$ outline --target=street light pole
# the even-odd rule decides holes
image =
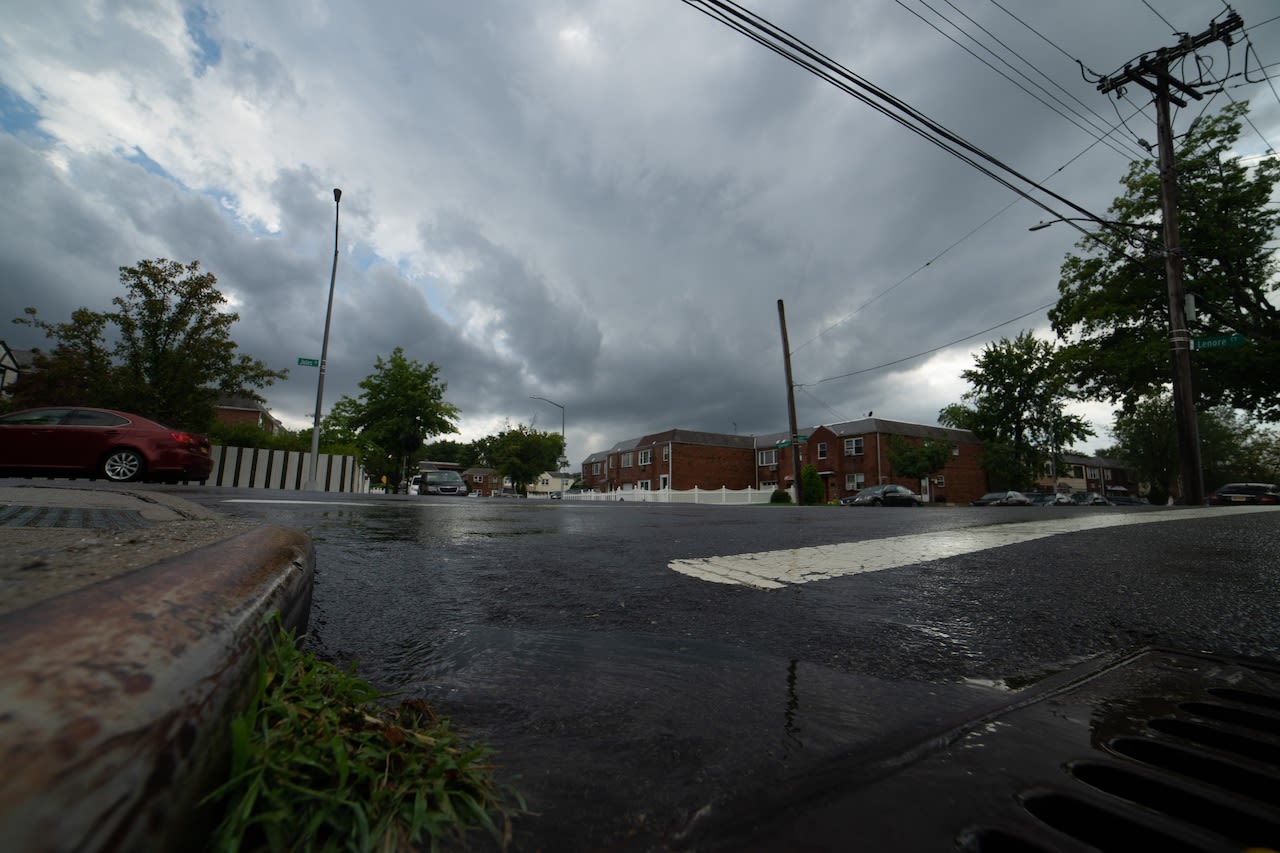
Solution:
[[[539,396],[530,395],[530,399],[537,399],[548,403],[560,409],[562,416],[562,453],[559,462],[560,467],[562,470],[567,462],[567,448],[565,436],[565,407],[560,404],[543,397]]]
[[[329,340],[339,249],[339,208],[342,191],[336,187],[333,191],[335,207],[334,251],[319,369],[319,375],[313,426],[313,430],[307,489],[311,491],[322,491],[317,476],[320,432],[324,383],[327,367],[327,351]]]

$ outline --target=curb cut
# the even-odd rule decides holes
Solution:
[[[228,721],[247,705],[257,667],[256,646],[267,643],[275,626],[266,617],[279,610],[284,628],[306,631],[316,555],[311,540],[298,530],[266,526],[0,616],[0,803],[0,837],[10,850],[164,850],[203,846],[219,814],[198,803],[220,781],[228,759]]]

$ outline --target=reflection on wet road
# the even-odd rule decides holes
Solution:
[[[1271,558],[1275,518],[1229,510],[1059,515],[981,510],[867,513],[818,508],[805,512],[656,505],[358,499],[214,504],[219,509],[308,531],[317,546],[317,573],[309,644],[325,657],[357,670],[382,690],[427,700],[462,732],[492,744],[505,779],[519,787],[538,816],[518,824],[515,850],[644,849],[679,847],[688,834],[766,802],[809,796],[826,786],[852,784],[872,761],[891,760],[950,727],[1010,701],[1009,689],[1120,646],[1159,641],[1258,647],[1280,633],[1280,570]],[[783,551],[791,556],[770,578],[780,585],[712,583],[670,568],[706,564],[717,554],[747,554],[756,569]],[[1189,558],[1206,549],[1235,561],[1224,567]],[[1119,525],[1130,517],[1153,521],[1176,517],[1184,523]],[[799,583],[815,565],[828,575],[823,583]],[[831,570],[857,565],[857,575]]]

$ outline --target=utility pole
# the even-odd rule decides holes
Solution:
[[[1170,63],[1220,39],[1231,45],[1230,33],[1243,28],[1243,20],[1233,11],[1221,24],[1213,23],[1207,31],[1193,37],[1185,35],[1176,47],[1158,49],[1154,58],[1144,55],[1136,65],[1126,65],[1123,72],[1104,79],[1097,86],[1104,95],[1115,90],[1122,95],[1124,83],[1135,83],[1155,94],[1165,264],[1167,288],[1174,403],[1180,449],[1180,467],[1183,501],[1190,505],[1202,505],[1205,499],[1199,439],[1191,372],[1191,337],[1187,327],[1182,250],[1180,244],[1178,220],[1178,188],[1170,113],[1170,103],[1186,108],[1186,102],[1171,93],[1171,87],[1196,100],[1203,100],[1203,94],[1169,74]]]
[[[800,473],[800,450],[798,440],[798,432],[788,334],[783,300],[779,299],[777,303],[779,315],[787,392],[787,399],[790,434],[789,442],[792,452],[792,463],[797,505],[803,505],[803,494]]]

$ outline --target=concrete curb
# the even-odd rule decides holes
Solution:
[[[275,628],[265,617],[279,610],[285,627],[304,632],[309,615],[315,552],[309,537],[298,531],[268,525],[0,616],[0,814],[0,837],[8,850],[170,850],[204,846],[217,814],[198,801],[222,780],[228,756],[228,723],[247,703],[257,667],[256,645],[267,642]]]

